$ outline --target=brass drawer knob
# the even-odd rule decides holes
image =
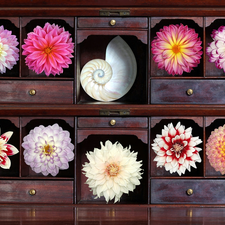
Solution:
[[[193,90],[192,89],[188,89],[186,92],[188,96],[191,96],[193,94]]]
[[[36,94],[36,90],[35,89],[31,89],[29,92],[30,95],[33,96]]]
[[[189,196],[193,194],[193,189],[188,189],[187,191],[187,195],[189,195]]]
[[[30,189],[29,192],[30,195],[33,196],[36,194],[36,190],[34,189]]]
[[[111,27],[112,26],[116,25],[116,20],[112,19],[110,22]]]
[[[116,124],[116,120],[112,119],[111,121],[110,119],[110,125],[113,126]]]

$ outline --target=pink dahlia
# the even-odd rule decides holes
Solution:
[[[206,154],[209,160],[210,164],[215,170],[220,172],[223,176],[225,173],[225,125],[223,125],[213,131],[212,132],[207,141],[206,146]]]
[[[12,35],[12,32],[6,29],[4,29],[4,26],[0,26],[0,73],[2,74],[6,72],[6,68],[8,68],[10,71],[19,59],[19,49],[16,47],[19,43],[15,35]]]
[[[58,124],[53,124],[55,125],[45,127],[42,125],[31,130],[28,135],[23,138],[22,146],[24,149],[24,153],[23,151],[25,163],[31,167],[34,172],[38,173],[42,173],[45,177],[49,174],[55,176],[59,173],[59,169],[64,170],[69,168],[68,162],[74,160],[74,154],[73,152],[74,146],[71,142],[70,136],[69,132],[62,129]]]
[[[21,46],[24,50],[22,54],[26,56],[25,61],[29,68],[34,71],[38,74],[42,73],[44,71],[47,76],[51,74],[55,75],[63,73],[63,68],[68,68],[72,62],[71,60],[74,47],[74,43],[72,43],[72,38],[70,38],[71,34],[64,29],[59,27],[58,25],[46,23],[44,28],[37,26],[32,32],[28,33],[28,37],[24,40],[25,44]]]
[[[225,73],[225,26],[220,26],[218,30],[213,30],[211,36],[213,40],[206,49],[206,53],[209,57],[209,62],[211,62],[215,63],[216,67],[220,69],[223,69]]]
[[[173,25],[165,26],[158,32],[155,34],[157,35],[151,44],[152,47],[153,59],[158,65],[158,69],[165,69],[168,73],[174,75],[182,75],[184,71],[190,73],[193,68],[197,66],[200,62],[202,51],[200,51],[202,48],[200,39],[194,29],[191,29],[181,24],[182,25]]]
[[[0,167],[4,169],[9,169],[11,166],[11,162],[9,158],[7,157],[17,154],[19,152],[17,148],[12,145],[8,144],[7,143],[11,136],[12,136],[13,132],[10,131],[5,133],[0,136]]]
[[[156,135],[156,137],[153,144],[152,143],[152,148],[157,155],[154,159],[157,163],[157,167],[161,167],[164,166],[166,171],[170,171],[170,173],[177,172],[179,175],[184,174],[186,169],[190,172],[192,167],[196,168],[195,162],[201,162],[201,159],[199,153],[202,149],[195,146],[203,142],[197,137],[192,137],[192,128],[190,127],[185,130],[185,127],[178,122],[175,128],[171,122],[168,126],[164,126],[164,128],[161,135]]]

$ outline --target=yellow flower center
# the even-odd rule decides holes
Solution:
[[[173,146],[173,148],[174,152],[178,153],[182,151],[184,147],[184,146],[178,143],[175,143]]]
[[[50,47],[48,47],[44,49],[44,51],[46,54],[50,54],[52,50],[52,48]]]
[[[53,151],[53,147],[47,144],[47,146],[46,144],[43,148],[43,152],[46,154],[44,155],[51,155]]]
[[[180,46],[176,44],[175,43],[172,47],[172,52],[173,50],[174,54],[176,54],[180,52]]]
[[[225,141],[221,142],[220,148],[221,152],[221,155],[224,156],[225,156],[225,142],[223,142]]]
[[[106,168],[106,173],[111,177],[117,176],[120,170],[119,166],[115,163],[113,163],[109,164]]]

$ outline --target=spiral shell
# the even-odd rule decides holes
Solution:
[[[101,101],[113,101],[118,99],[125,95],[129,91],[133,84],[135,80],[137,72],[137,65],[135,57],[132,51],[126,42],[119,36],[118,36],[110,41],[106,49],[106,56],[105,60],[99,59],[94,59],[86,63],[83,68],[81,72],[80,78],[81,84],[83,88],[88,95],[94,99]]]

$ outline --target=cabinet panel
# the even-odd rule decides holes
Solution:
[[[151,81],[151,103],[156,104],[183,104],[187,103],[194,104],[225,104],[225,97],[224,99],[225,93],[224,94],[225,87],[225,80],[187,80],[182,79],[178,80],[176,79],[160,80],[156,79]]]
[[[16,81],[2,80],[0,83],[0,95],[3,97],[0,99],[0,103],[11,103],[15,102],[19,103],[23,102],[30,103],[48,103],[73,104],[73,81],[59,81],[61,82],[53,81]]]
[[[0,180],[0,192],[1,198],[0,202],[3,203],[11,202],[24,203],[66,203],[70,204],[73,203],[73,181],[31,181],[26,180],[22,181],[18,181]],[[29,193],[33,189],[33,195]]]
[[[184,204],[188,203],[193,204],[224,204],[225,202],[224,190],[225,186],[225,182],[222,180],[214,180],[210,179],[204,180],[190,179],[153,179],[151,182],[151,203],[156,204],[161,203],[168,204],[173,203],[180,204]],[[194,192],[191,194],[191,190]]]

